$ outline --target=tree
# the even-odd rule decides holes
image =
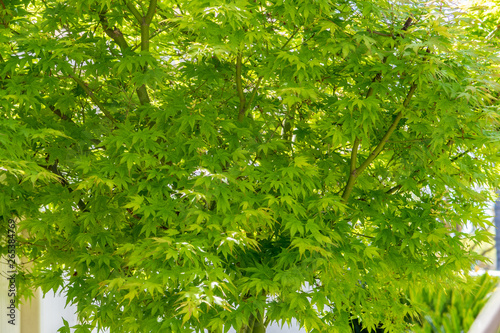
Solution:
[[[478,25],[467,13],[440,2],[348,1],[244,1],[189,1],[1,0],[0,67],[0,183],[0,214],[4,220],[18,219],[20,253],[34,263],[30,271],[21,269],[16,283],[26,295],[32,285],[47,290],[62,288],[78,309],[81,332],[108,327],[114,332],[221,332],[233,327],[240,333],[263,332],[270,322],[289,323],[293,318],[310,332],[345,332],[353,320],[369,329],[382,325],[387,332],[400,332],[409,325],[405,320],[419,310],[407,298],[413,287],[454,285],[480,256],[470,250],[470,244],[488,240],[484,207],[498,181],[497,84],[494,72],[497,63]],[[472,236],[452,228],[468,222],[479,228]]]

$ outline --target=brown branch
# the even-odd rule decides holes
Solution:
[[[134,214],[134,212],[129,208],[126,209],[129,214],[133,217],[138,220],[141,220],[141,217],[137,216],[139,215]]]
[[[391,37],[395,39],[396,37],[394,34],[390,33],[386,33],[369,29],[367,29],[368,32],[374,34],[386,37]],[[405,22],[402,28],[403,31],[407,31],[407,30],[411,25],[413,21],[413,20],[410,16]],[[399,37],[404,37],[404,35],[400,34],[396,35]]]
[[[368,32],[374,34],[386,37],[390,37],[394,38],[394,35],[390,33],[385,33],[381,32],[368,29],[367,30]]]
[[[361,172],[376,158],[381,151],[396,128],[403,115],[401,110],[397,115],[392,124],[376,148],[372,152],[362,165],[359,167],[358,171]],[[403,109],[407,108],[411,99],[413,96],[417,87],[416,83],[413,83],[403,103]]]
[[[97,106],[101,112],[103,112],[105,116],[109,119],[114,123],[116,121],[112,115],[111,115],[97,98],[91,89],[79,78],[74,75],[70,74],[69,77],[73,79],[86,93]]]
[[[406,21],[402,29],[403,31],[407,31],[407,29],[412,25],[410,24],[414,21],[413,20],[410,16]]]
[[[47,107],[60,118],[63,120],[73,123],[74,123],[72,119],[63,114],[62,113],[60,110],[55,108],[55,107],[51,105]]]
[[[366,169],[382,150],[399,123],[403,115],[401,110],[396,117],[384,136],[377,146],[363,163],[357,169],[355,168],[356,162],[356,157],[359,144],[358,136],[356,137],[351,156],[351,162],[350,171],[347,183],[342,196],[343,203],[346,203],[354,187],[356,180],[362,172]],[[415,83],[411,86],[410,90],[403,103],[403,108],[407,107],[411,98],[416,90],[416,85]],[[402,29],[403,31],[407,31],[413,20],[410,16],[406,21]],[[374,93],[373,85],[371,85],[366,94],[365,98],[369,97]],[[381,77],[381,73],[377,73],[372,82],[380,81]],[[386,63],[387,57],[383,58],[382,63]]]
[[[126,50],[130,48],[124,37],[122,33],[119,29],[115,27],[111,28],[106,17],[105,16],[105,12],[99,14],[99,18],[104,31],[120,48],[123,56]],[[144,84],[136,89],[136,93],[142,106],[150,104],[149,94]],[[141,36],[143,30],[141,25]],[[142,39],[141,41],[141,49],[142,47]]]
[[[59,109],[57,109],[52,105],[48,105],[50,106],[45,106],[47,107],[56,115],[61,119],[70,123],[74,125],[78,126],[71,118],[63,114],[62,113]],[[102,142],[99,140],[94,138],[89,140],[96,146],[97,146]]]
[[[7,30],[8,28],[11,32],[12,33],[16,35],[20,35],[20,33],[9,27],[10,20],[8,21],[6,17],[1,17],[2,21],[2,23]],[[1,4],[4,11],[6,10],[6,7],[3,1],[4,0],[0,0],[0,4]]]
[[[386,194],[390,195],[394,193],[403,187],[402,186],[401,184],[398,185],[393,187],[387,191],[386,190]]]
[[[396,116],[391,125],[388,129],[383,137],[377,146],[360,166],[352,171],[349,176],[348,181],[344,190],[342,197],[343,202],[346,203],[354,187],[356,180],[359,176],[373,161],[380,153],[383,149],[388,140],[395,130],[403,116],[403,110],[396,115]],[[415,83],[413,83],[403,103],[403,109],[406,109],[417,87]]]
[[[106,13],[100,13],[99,16],[100,21],[105,33],[119,46],[123,54],[124,51],[129,48],[129,46],[124,37],[122,33],[118,28],[114,27],[113,28],[109,27],[108,21],[104,14]]]
[[[69,186],[69,182],[64,177],[58,169],[58,162],[57,160],[51,165],[47,165],[49,166],[43,165],[38,165],[41,167],[45,169],[58,176],[60,182],[62,186],[67,188],[70,193],[74,190]],[[82,211],[82,212],[86,210],[87,206],[83,201],[81,198],[77,203],[78,208]]]

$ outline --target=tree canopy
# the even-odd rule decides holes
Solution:
[[[77,307],[81,323],[75,332],[88,332],[93,328],[111,328],[111,332],[225,332],[231,327],[240,333],[261,333],[270,322],[285,324],[295,320],[310,332],[346,332],[352,319],[366,327],[401,332],[411,324],[406,320],[420,310],[407,297],[412,287],[454,285],[479,257],[470,246],[490,239],[484,208],[498,182],[499,136],[497,32],[494,9],[475,7],[465,10],[444,1],[278,0],[146,0],[0,0],[0,210],[2,235],[7,235],[7,221],[15,217],[19,222],[19,252],[33,264],[29,271],[21,267],[17,282],[22,293],[29,294],[29,287],[41,287],[43,291],[62,289]],[[455,226],[473,224],[475,233],[465,233]]]

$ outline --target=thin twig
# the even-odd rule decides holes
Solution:
[[[246,109],[246,101],[242,85],[242,55],[240,51],[237,56],[236,69],[236,81],[237,91],[240,103],[239,102],[238,113],[238,121],[243,121],[245,115]]]

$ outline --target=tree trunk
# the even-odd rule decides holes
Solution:
[[[264,322],[264,317],[259,311],[256,318],[253,314],[249,317],[248,325],[241,328],[238,333],[264,333],[266,332],[266,328]]]

